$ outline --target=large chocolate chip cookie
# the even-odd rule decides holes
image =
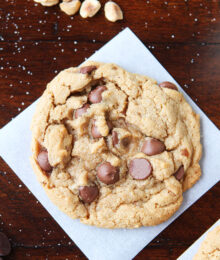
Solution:
[[[49,83],[38,104],[32,123],[32,162],[33,168],[51,200],[63,211],[73,218],[78,218],[84,223],[101,227],[114,228],[126,227],[133,228],[144,226],[156,225],[165,221],[177,211],[183,200],[182,193],[193,185],[199,178],[201,174],[199,162],[201,155],[199,116],[195,114],[175,85],[169,82],[164,82],[158,85],[155,80],[145,76],[130,73],[114,64],[107,64],[95,62],[89,62],[80,68],[70,68],[61,72]]]

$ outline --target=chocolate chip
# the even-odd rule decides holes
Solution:
[[[181,180],[183,177],[185,173],[184,170],[184,166],[180,166],[178,170],[174,173],[174,175],[177,180]]]
[[[98,187],[95,185],[93,186],[81,186],[79,189],[79,194],[82,200],[86,203],[90,203],[92,202],[98,197],[99,193]]]
[[[128,137],[126,137],[122,139],[121,142],[124,147],[127,147],[128,146],[130,142],[130,138]]]
[[[98,129],[98,128],[95,123],[95,120],[93,120],[91,128],[91,133],[94,138],[101,138],[102,136]]]
[[[97,87],[93,90],[90,92],[89,96],[89,100],[92,104],[99,103],[102,101],[102,92],[103,92],[108,89],[104,86],[99,86]]]
[[[11,251],[11,246],[9,241],[7,237],[4,233],[0,232],[0,256],[4,256],[8,255]]]
[[[170,82],[166,81],[161,83],[158,85],[162,88],[167,88],[171,89],[179,91],[178,90],[178,89],[175,84],[174,84]]]
[[[92,65],[88,66],[85,66],[80,68],[79,71],[80,73],[85,74],[89,74],[93,71],[97,69],[97,67]]]
[[[38,163],[42,170],[47,171],[45,172],[50,172],[52,171],[52,167],[49,162],[48,157],[48,152],[46,151],[41,151],[38,155],[37,159]]]
[[[119,179],[119,172],[117,168],[113,166],[108,162],[103,162],[97,169],[97,175],[100,181],[106,184],[112,184],[116,183]]]
[[[82,116],[83,114],[87,112],[87,109],[91,106],[88,104],[83,105],[80,109],[79,107],[75,112],[75,117],[77,120],[77,118]]]
[[[113,146],[116,146],[117,145],[119,141],[117,132],[113,131],[112,134],[112,142]]]
[[[149,156],[159,154],[163,152],[163,150],[164,152],[166,148],[164,144],[164,143],[159,140],[152,138],[151,139],[145,140],[145,141],[142,146],[141,151],[142,152]]]
[[[129,173],[134,179],[138,180],[142,180],[146,179],[150,175],[152,171],[152,167],[150,163],[147,159],[141,158],[136,158],[132,160],[129,165]]]
[[[111,121],[107,121],[108,129],[109,127],[109,131],[110,133],[113,128],[113,125]]]

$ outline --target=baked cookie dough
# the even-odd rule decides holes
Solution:
[[[194,257],[193,260],[220,260],[220,226],[218,226],[208,233],[201,245],[197,253]]]
[[[49,197],[60,209],[72,218],[79,218],[81,222],[91,225],[108,228],[133,228],[156,225],[165,221],[177,211],[183,200],[182,193],[189,188],[200,178],[201,173],[199,162],[201,155],[200,132],[199,116],[195,113],[174,84],[168,82],[164,82],[158,85],[156,81],[146,76],[130,73],[115,64],[109,64],[94,62],[88,62],[79,68],[70,68],[61,72],[48,84],[46,89],[39,101],[32,123],[32,150],[33,154],[31,159],[34,171]]]

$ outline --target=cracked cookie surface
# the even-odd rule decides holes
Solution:
[[[84,223],[101,227],[112,228],[136,228],[142,226],[156,225],[165,221],[177,211],[183,200],[182,193],[189,188],[200,178],[201,172],[199,164],[201,153],[199,118],[193,111],[182,95],[172,83],[164,82],[158,85],[156,81],[148,77],[128,72],[116,65],[94,62],[88,62],[80,68],[70,68],[61,72],[48,84],[46,89],[39,101],[32,123],[32,150],[33,154],[31,159],[33,168],[50,199],[64,212],[73,218],[78,218]]]
[[[197,253],[194,257],[193,260],[220,260],[220,226],[216,226],[212,231],[208,232],[208,233],[201,245]]]

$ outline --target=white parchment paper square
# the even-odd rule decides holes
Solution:
[[[193,258],[199,249],[201,244],[205,238],[208,232],[214,229],[215,227],[220,226],[220,218],[216,223],[211,226],[204,234],[189,247],[177,260],[188,260],[193,259]]]
[[[73,220],[58,210],[48,199],[43,189],[37,181],[30,165],[29,158],[31,155],[30,147],[31,137],[30,127],[31,119],[35,109],[36,102],[27,108],[8,124],[0,130],[0,155],[48,211],[51,215],[75,243],[84,253],[90,260],[127,260],[131,259],[154,238],[175,219],[216,183],[220,179],[218,174],[220,167],[220,162],[219,158],[220,150],[220,136],[219,131],[215,126],[187,95],[184,95],[193,108],[201,117],[202,139],[204,150],[204,154],[201,163],[203,173],[199,182],[191,189],[184,194],[184,201],[178,212],[166,222],[160,225],[153,227],[144,227],[134,230],[118,229],[112,230],[98,228],[82,224],[77,220]],[[116,63],[131,72],[145,74],[159,81],[170,81],[177,84],[171,76],[162,66],[150,52],[131,31],[127,28],[119,34],[93,55],[90,59],[103,62],[111,62]]]

